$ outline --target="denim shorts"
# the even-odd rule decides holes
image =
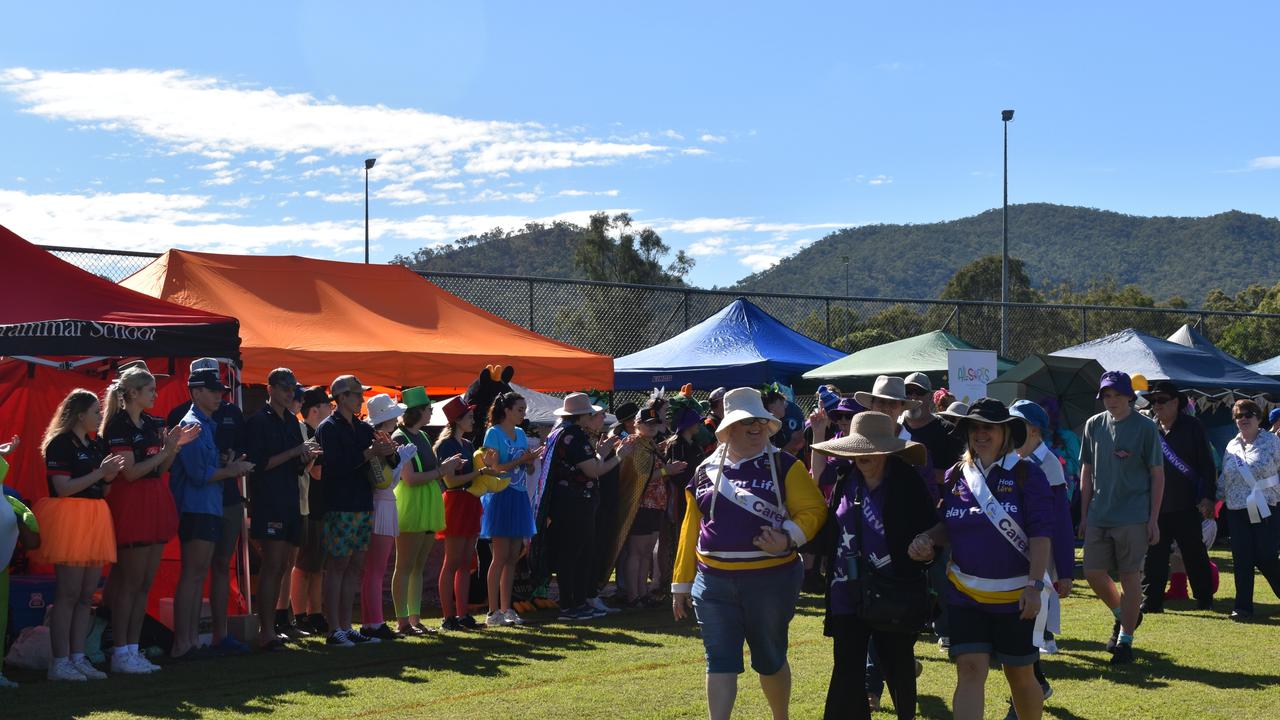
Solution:
[[[797,561],[783,566],[762,571],[738,571],[731,574],[716,574],[699,571],[692,586],[692,598],[705,649],[707,673],[744,673],[743,646],[744,640],[751,652],[751,668],[760,675],[771,675],[781,670],[787,660],[788,626],[794,615],[803,576],[803,565]]]

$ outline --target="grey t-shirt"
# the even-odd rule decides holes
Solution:
[[[1109,412],[1102,412],[1086,422],[1081,442],[1080,463],[1092,465],[1094,490],[1088,511],[1087,524],[1097,527],[1115,527],[1145,523],[1149,521],[1151,496],[1151,467],[1164,467],[1159,432],[1154,421],[1134,411],[1122,421],[1114,421]]]

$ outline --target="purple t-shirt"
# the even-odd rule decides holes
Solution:
[[[690,480],[687,489],[692,491],[703,520],[699,529],[698,552],[707,555],[725,563],[755,562],[772,557],[756,548],[753,541],[761,532],[761,527],[769,523],[759,516],[737,505],[730,499],[718,495],[710,476],[720,467],[718,453],[702,464]],[[781,508],[783,501],[776,491],[769,465],[769,454],[763,453],[738,464],[725,463],[723,467],[726,480],[734,487],[762,501],[765,507]],[[787,473],[798,460],[790,454],[780,451],[772,454],[777,461],[776,475],[778,483],[784,483]],[[753,570],[723,570],[698,562],[698,570],[713,574],[757,572]],[[777,567],[768,567],[766,571],[775,571]]]
[[[860,533],[862,544],[861,549],[866,562],[882,570],[888,567],[891,561],[883,524],[885,496],[886,492],[883,483],[873,490],[868,491],[860,472],[855,467],[839,500],[835,515],[841,535],[837,545],[835,562],[832,572],[830,599],[830,609],[833,614],[853,614],[856,608],[849,581],[849,566],[859,550],[857,540]],[[860,523],[860,529],[854,523]]]
[[[942,504],[943,521],[949,536],[953,562],[964,573],[981,578],[1002,579],[1028,575],[1030,561],[1007,540],[984,514],[965,482],[959,464],[946,472]],[[1021,527],[1028,538],[1052,538],[1054,534],[1054,503],[1051,490],[1043,472],[1035,463],[1022,460],[1026,476],[1021,484],[1016,480],[1012,464],[1007,468],[999,463],[987,471],[986,484],[1012,519]],[[990,612],[1018,612],[1017,602],[992,604],[981,603],[959,590],[950,581],[946,588],[946,601],[953,604],[980,608]]]

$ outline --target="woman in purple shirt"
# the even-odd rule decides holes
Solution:
[[[942,490],[942,524],[912,541],[909,557],[920,561],[932,559],[935,545],[950,545],[953,554],[947,568],[948,584],[944,598],[951,618],[951,655],[957,665],[957,685],[952,703],[956,720],[976,720],[983,716],[985,679],[993,656],[1002,664],[1020,720],[1037,720],[1042,717],[1043,695],[1033,671],[1047,618],[1040,614],[1052,589],[1046,581],[1054,526],[1052,495],[1043,471],[1034,463],[1021,459],[1014,450],[1025,442],[1027,427],[998,400],[984,397],[973,404],[966,415],[956,416],[957,430],[967,441],[967,450],[960,462],[947,471]]]
[[[899,720],[916,717],[916,689],[913,647],[918,633],[889,631],[871,627],[857,615],[860,603],[860,580],[864,572],[877,572],[902,577],[923,577],[924,565],[909,558],[907,552],[913,538],[937,525],[937,515],[924,481],[912,466],[925,462],[925,446],[898,438],[893,419],[879,412],[864,412],[854,417],[841,437],[813,445],[813,453],[847,459],[836,480],[829,505],[836,521],[824,547],[830,566],[824,632],[833,639],[834,663],[823,717],[871,719],[871,707],[865,684],[868,643],[873,637],[877,653]],[[921,581],[920,596],[925,603],[929,591]]]

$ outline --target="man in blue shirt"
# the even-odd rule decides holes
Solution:
[[[209,571],[214,549],[222,533],[222,481],[250,472],[254,466],[242,457],[222,465],[215,439],[217,427],[211,416],[218,409],[226,388],[220,381],[216,370],[199,370],[192,373],[188,383],[193,405],[180,423],[185,426],[200,426],[199,437],[182,447],[171,469],[170,484],[179,513],[179,535],[182,553],[180,580],[174,598],[174,639],[170,654],[176,659],[198,647],[198,624],[203,583]]]
[[[209,584],[209,596],[213,626],[213,647],[221,654],[241,654],[250,651],[247,646],[228,633],[227,622],[232,560],[241,538],[245,517],[244,507],[239,478],[233,477],[223,480],[222,507],[222,532],[215,545]],[[237,405],[222,398],[219,406],[210,416],[216,425],[215,442],[223,465],[246,453],[243,413]],[[180,424],[193,404],[189,401],[174,408],[166,418],[166,426],[171,428]],[[213,358],[200,358],[190,363],[190,372],[194,373],[201,370],[219,371],[219,362]]]

